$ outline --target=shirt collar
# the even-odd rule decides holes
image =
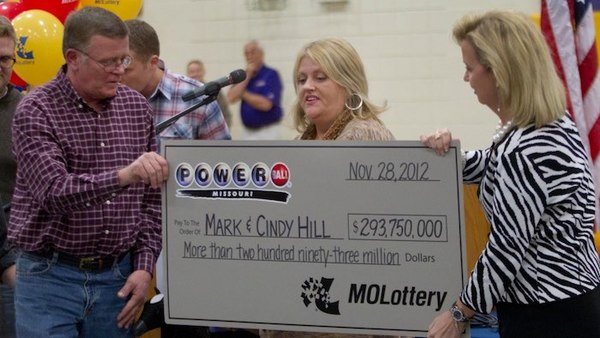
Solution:
[[[60,69],[56,78],[57,85],[58,85],[65,95],[65,98],[70,101],[77,105],[79,104],[83,104],[89,107],[89,106],[77,92],[69,80],[66,74],[67,70],[67,64],[64,64]],[[105,109],[108,108],[114,97],[110,97],[103,100],[102,102]]]
[[[167,68],[163,69],[164,72],[160,82],[152,95],[150,96],[149,101],[152,101],[158,98],[160,95],[170,101],[172,98],[172,89],[175,85],[175,81],[174,74],[169,71]]]

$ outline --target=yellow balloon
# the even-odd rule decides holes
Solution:
[[[35,9],[22,12],[12,20],[17,36],[17,40],[16,62],[14,66],[14,70],[18,76],[31,85],[37,86],[46,82],[54,77],[57,73],[60,67],[64,62],[64,58],[62,52],[62,42],[64,27],[60,20],[53,15],[45,11]]]
[[[600,253],[600,231],[597,231],[594,236],[595,244],[596,248]]]
[[[118,16],[123,20],[136,19],[142,7],[142,0],[80,0],[79,4],[80,8],[88,6],[92,6],[99,7],[103,8],[112,12]]]

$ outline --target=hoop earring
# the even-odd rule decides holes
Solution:
[[[349,110],[355,112],[353,111],[357,111],[361,109],[363,104],[363,100],[362,96],[356,93],[352,94],[351,93],[351,98],[357,96],[360,100],[360,101],[358,105],[354,107],[350,107],[347,101],[345,103],[345,107]]]

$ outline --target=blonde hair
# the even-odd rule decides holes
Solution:
[[[355,107],[359,105],[360,101],[357,95],[362,99],[363,103],[360,109],[353,110],[345,109],[344,113],[351,114],[360,119],[374,119],[379,120],[376,115],[382,112],[386,109],[385,104],[381,106],[374,104],[368,97],[368,85],[363,64],[358,54],[351,44],[345,40],[337,38],[328,38],[311,42],[304,46],[297,55],[292,76],[294,80],[294,88],[297,93],[298,87],[298,79],[299,65],[303,58],[308,57],[320,66],[325,74],[332,80],[344,88],[346,92],[346,101],[349,107]],[[305,113],[300,105],[297,97],[291,110],[296,128],[299,132],[304,132],[309,124],[305,117]]]
[[[538,127],[550,123],[564,115],[566,108],[566,96],[565,89],[556,71],[547,45],[540,31],[534,24],[532,20],[524,14],[510,11],[491,11],[481,15],[465,16],[456,23],[453,29],[454,40],[459,43],[466,40],[472,45],[476,53],[479,63],[488,68],[495,75],[501,107],[512,119],[514,125],[521,127],[532,124]]]

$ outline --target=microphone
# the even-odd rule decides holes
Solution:
[[[246,73],[243,69],[238,69],[231,72],[228,76],[220,78],[220,79],[206,83],[201,87],[197,89],[191,91],[183,95],[182,96],[183,101],[188,101],[203,95],[213,95],[217,93],[223,87],[238,83],[246,79]]]
[[[157,294],[149,300],[145,302],[141,315],[137,321],[134,325],[134,335],[138,337],[149,331],[159,327],[161,328],[165,325],[164,316],[164,294],[160,293],[155,287]]]

